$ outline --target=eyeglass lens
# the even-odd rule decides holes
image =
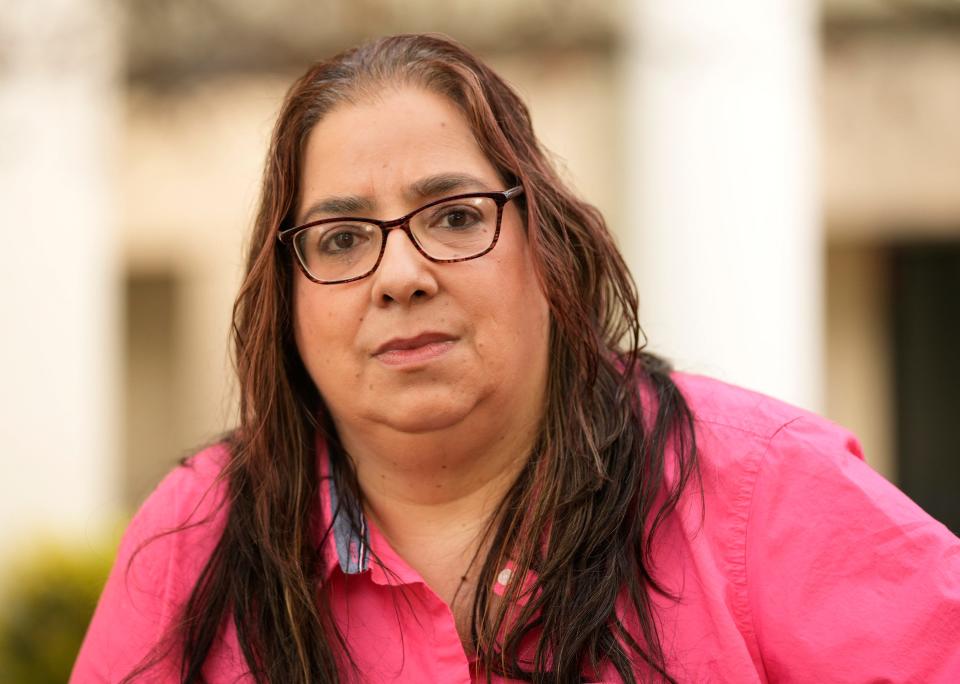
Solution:
[[[420,249],[431,258],[438,260],[457,260],[470,258],[490,249],[497,231],[498,207],[496,200],[486,197],[467,197],[440,203],[420,210],[409,219],[410,230]],[[297,234],[294,245],[302,261],[312,276],[322,281],[346,280],[364,275],[373,269],[379,257],[385,232],[377,224],[345,220],[313,226]]]

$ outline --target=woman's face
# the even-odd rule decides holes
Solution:
[[[402,230],[390,230],[381,264],[372,275],[354,282],[330,285],[313,284],[296,268],[294,291],[295,338],[303,362],[341,430],[363,431],[384,427],[414,434],[457,426],[471,415],[500,415],[504,421],[539,419],[546,378],[549,326],[548,307],[536,277],[521,218],[514,201],[504,207],[499,240],[493,250],[481,258],[455,263],[434,263],[420,254]],[[444,97],[417,88],[389,89],[371,100],[337,106],[320,121],[308,136],[296,219],[302,221],[347,214],[384,220],[395,219],[435,199],[459,193],[507,190],[493,165],[485,157],[459,109]],[[312,209],[336,205],[366,208],[332,214]]]

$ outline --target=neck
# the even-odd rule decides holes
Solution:
[[[364,431],[338,429],[345,448],[353,460],[360,486],[368,503],[384,517],[384,509],[430,510],[451,512],[465,508],[476,509],[492,497],[494,507],[510,486],[529,456],[536,436],[537,426],[534,420],[525,425],[512,426],[489,424],[485,430],[463,429],[459,426],[440,431],[412,434],[376,427]],[[503,436],[494,440],[489,439],[490,434]]]
[[[473,554],[489,520],[528,459],[537,435],[539,414],[520,419],[509,415],[496,420],[478,408],[466,421],[444,430],[413,434],[400,432],[381,426],[359,427],[337,424],[341,439],[354,464],[368,514],[399,553],[410,562],[418,550],[460,560]],[[495,440],[490,435],[502,435]]]

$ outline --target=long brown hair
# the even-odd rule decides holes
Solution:
[[[185,605],[175,633],[182,682],[202,682],[201,669],[216,637],[228,619],[235,623],[240,645],[256,682],[310,683],[348,680],[355,673],[346,641],[334,622],[320,565],[320,547],[330,534],[330,522],[317,515],[316,432],[328,441],[336,479],[357,502],[363,500],[323,402],[300,360],[291,332],[293,260],[275,238],[278,228],[290,225],[298,195],[302,154],[309,131],[332,108],[394,85],[414,85],[446,96],[463,111],[480,145],[507,184],[525,187],[522,205],[529,244],[552,317],[546,411],[535,448],[488,529],[490,550],[482,563],[473,609],[473,639],[485,671],[534,682],[574,682],[611,664],[625,681],[635,681],[637,670],[670,682],[648,592],[667,593],[654,579],[652,544],[656,531],[697,469],[692,417],[664,362],[643,351],[634,284],[600,214],[566,188],[534,135],[527,107],[503,80],[460,45],[442,36],[403,35],[379,39],[312,66],[288,91],[271,140],[244,281],[234,308],[234,353],[240,388],[240,424],[228,440],[231,456],[224,474],[229,490],[226,528]],[[508,557],[522,577],[532,569],[537,579],[521,608],[508,611],[521,588],[514,582],[504,602],[490,596],[495,574]],[[627,603],[627,614],[617,614],[618,601]],[[677,477],[666,478],[669,457]],[[533,639],[533,654],[520,648]]]

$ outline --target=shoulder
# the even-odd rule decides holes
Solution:
[[[221,534],[227,515],[226,485],[221,476],[229,458],[227,445],[217,444],[201,451],[187,459],[169,473],[146,499],[129,524],[118,553],[116,570],[125,570],[124,577],[127,582],[143,579],[154,587],[164,586],[165,594],[162,599],[165,604],[180,600],[183,587],[192,586],[191,578],[197,576]]]
[[[161,529],[165,526],[177,527],[197,522],[216,513],[222,506],[225,496],[225,485],[221,477],[229,459],[228,447],[223,442],[208,447],[186,459],[166,475],[144,502],[134,519],[138,525]]]
[[[821,416],[766,395],[704,376],[674,372],[671,377],[683,395],[693,415],[698,446],[704,467],[735,467],[738,462],[774,458],[796,448],[812,457],[822,456],[863,459],[863,451],[854,433]]]
[[[716,544],[736,550],[727,556],[736,559],[739,580],[744,581],[747,537],[786,537],[806,525],[812,512],[847,507],[855,510],[864,505],[867,492],[875,507],[917,507],[865,463],[861,445],[853,433],[821,416],[765,395],[706,377],[679,373],[672,376],[692,412],[700,477],[698,497],[688,494],[687,500],[702,506],[704,531]]]
[[[773,523],[779,518],[794,532],[830,511],[847,522],[854,520],[859,512],[883,509],[887,515],[920,520],[939,526],[898,490],[867,465],[859,442],[853,433],[821,416],[761,394],[702,376],[675,374],[674,380],[686,399],[693,415],[698,452],[708,485],[726,482],[736,483],[734,489],[722,492],[745,506],[737,512],[750,519],[751,528],[761,527],[768,538],[774,532]]]
[[[222,475],[229,458],[229,451],[225,444],[215,444],[190,457],[173,469],[158,485],[141,506],[128,527],[117,560],[130,559],[130,574],[145,573],[154,578],[164,573],[171,594],[165,600],[172,601],[180,599],[180,586],[192,585],[190,578],[198,576],[209,555],[222,533],[227,514],[227,487]],[[169,581],[176,576],[183,577],[183,582]]]
[[[785,425],[798,421],[813,425],[825,432],[848,435],[848,431],[823,417],[801,408],[758,392],[700,375],[675,372],[671,376],[690,406],[699,422],[734,430],[743,434],[751,434],[763,439],[768,439]]]
[[[229,458],[226,445],[218,444],[196,454],[174,469],[162,480],[133,517],[122,539],[113,568],[102,593],[76,662],[71,682],[118,681],[135,668],[159,642],[177,618],[179,609],[188,596],[221,535],[226,518],[226,488],[220,477]],[[158,674],[159,681],[166,681],[163,674]]]
[[[692,409],[702,472],[703,517],[686,519],[688,536],[713,568],[721,568],[730,586],[728,605],[757,662],[762,662],[769,678],[799,681],[948,681],[947,672],[955,676],[960,662],[944,660],[960,626],[960,595],[956,580],[960,566],[960,540],[866,464],[859,445],[852,433],[815,414],[765,396],[707,378],[676,373],[674,379]],[[841,676],[836,663],[845,664]]]

